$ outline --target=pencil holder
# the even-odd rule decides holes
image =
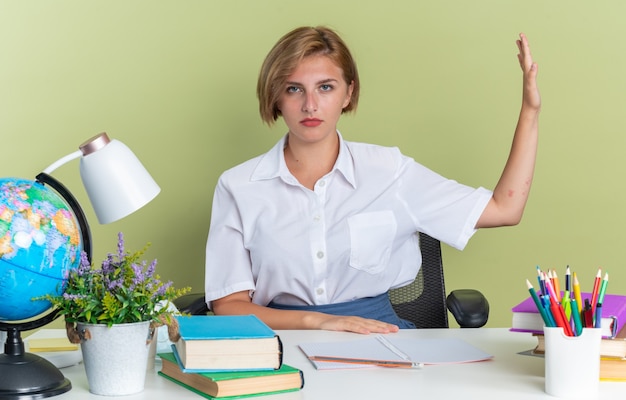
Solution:
[[[599,380],[601,328],[584,328],[580,336],[572,337],[565,335],[563,328],[544,327],[545,345],[545,392],[553,396],[572,398],[592,398],[598,394]]]

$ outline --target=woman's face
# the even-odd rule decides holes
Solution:
[[[291,140],[298,140],[310,143],[319,141],[335,134],[337,123],[343,110],[350,102],[353,84],[348,85],[343,78],[343,71],[329,58],[323,55],[316,55],[304,58],[288,78],[278,103],[278,107],[289,130]]]

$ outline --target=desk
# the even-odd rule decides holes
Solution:
[[[542,358],[516,354],[531,349],[537,344],[530,334],[511,332],[503,328],[471,329],[403,330],[395,335],[411,338],[457,337],[493,355],[494,360],[467,364],[425,366],[420,370],[378,368],[351,370],[316,370],[296,346],[300,343],[318,341],[337,341],[354,339],[363,336],[342,332],[316,331],[277,331],[284,344],[284,362],[303,370],[306,385],[302,391],[259,397],[258,400],[325,400],[410,398],[433,399],[481,399],[485,398],[528,399],[555,399],[544,392],[544,363]],[[153,371],[148,371],[144,393],[119,398],[124,400],[155,399],[199,400],[201,397],[157,375],[155,371],[161,367],[158,360]],[[66,400],[103,399],[104,397],[90,394],[82,363],[81,364],[60,370],[72,381],[73,390],[51,399]],[[600,399],[623,398],[626,388],[626,382],[600,382]]]

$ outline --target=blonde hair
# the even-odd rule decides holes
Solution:
[[[354,84],[350,103],[343,109],[342,113],[356,110],[359,96],[360,83],[356,64],[347,46],[337,33],[327,27],[319,26],[317,27],[299,27],[286,34],[275,44],[266,57],[262,65],[257,84],[257,95],[259,102],[259,109],[262,120],[269,125],[273,124],[281,114],[278,108],[278,102],[284,88],[285,82],[304,58],[313,55],[324,55],[333,61],[343,72],[343,76],[347,85]]]

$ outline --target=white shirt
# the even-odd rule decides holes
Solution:
[[[339,156],[333,169],[316,183],[313,191],[303,187],[289,171],[284,160],[285,136],[268,152],[224,172],[215,189],[211,221],[206,250],[205,296],[208,302],[239,291],[249,291],[254,303],[266,306],[270,301],[290,305],[323,305],[379,295],[392,288],[406,285],[414,279],[422,262],[416,232],[424,232],[458,249],[463,249],[475,231],[475,225],[493,193],[485,188],[474,189],[442,177],[400,153],[397,148],[344,141],[340,136]]]

